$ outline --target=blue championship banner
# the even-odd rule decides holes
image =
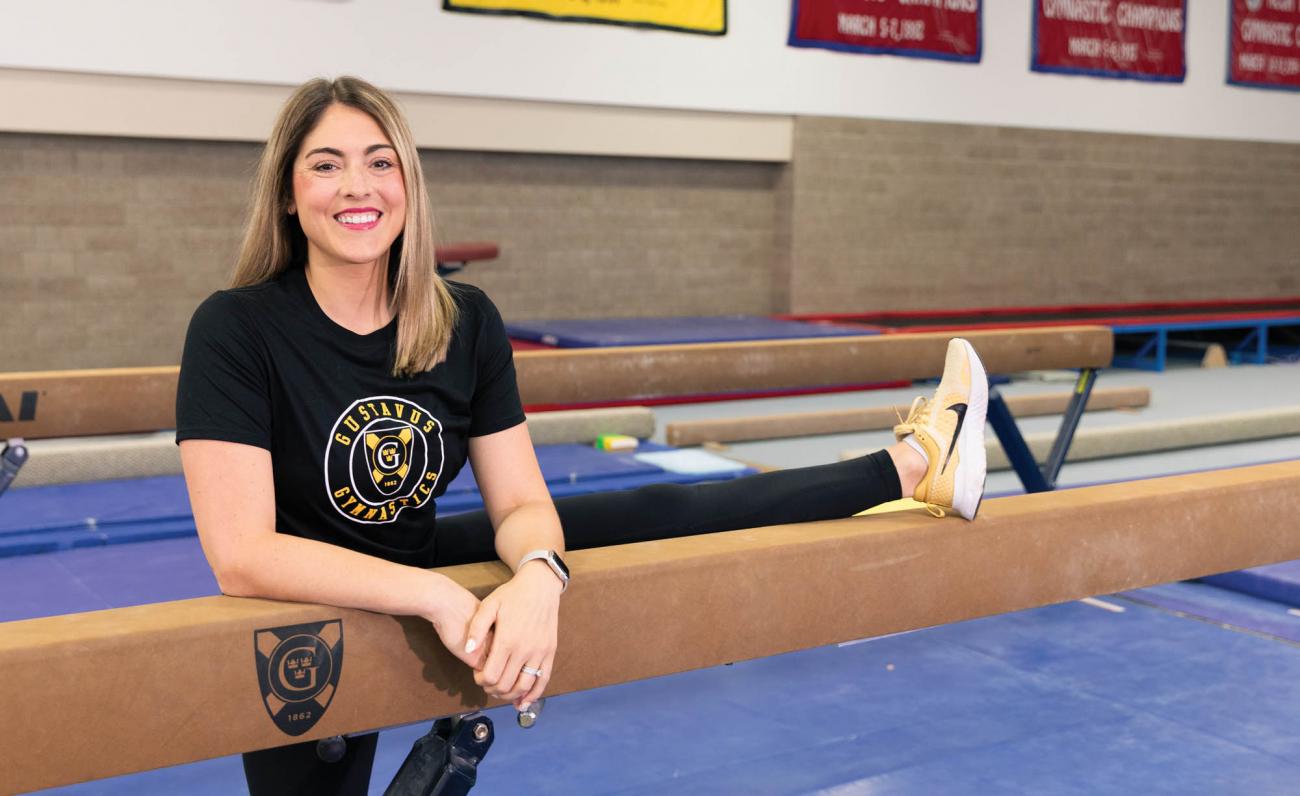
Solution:
[[[850,52],[884,54],[978,63],[981,57],[982,39],[982,0],[793,0],[789,46],[822,48]]]
[[[614,24],[720,36],[726,33],[727,25],[726,0],[602,0],[598,4],[587,0],[443,0],[443,8],[448,11],[525,16],[558,21]]]

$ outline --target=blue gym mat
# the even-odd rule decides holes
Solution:
[[[1203,578],[1202,582],[1225,589],[1295,607],[1300,607],[1300,561],[1292,561],[1248,569]]]
[[[197,537],[192,532],[189,537],[129,544],[68,549],[41,555],[0,558],[0,622],[19,620],[215,595],[220,593],[215,579],[205,559]]]
[[[508,336],[563,348],[570,348],[747,341],[872,335],[879,332],[859,326],[842,326],[741,315],[705,316],[533,321],[506,324]]]
[[[10,489],[0,500],[0,558],[31,555],[69,549],[182,538],[196,533],[182,476],[161,477]],[[701,473],[676,473],[636,459],[634,454],[673,451],[671,447],[643,441],[635,452],[603,452],[581,444],[538,446],[537,453],[542,472],[554,497],[631,488],[653,483],[694,483],[707,480],[724,480],[754,473],[752,468]],[[444,515],[480,509],[483,504],[470,468],[466,466],[449,485],[447,494],[437,501],[438,512]]]
[[[1232,589],[1212,585],[1204,579],[1198,582],[1172,583],[1123,593],[1123,598],[1200,620],[1259,634],[1300,645],[1300,615],[1289,613],[1290,605],[1242,593]]]

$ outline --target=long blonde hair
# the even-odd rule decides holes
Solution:
[[[287,212],[293,199],[291,176],[293,163],[303,142],[328,108],[337,103],[361,110],[373,118],[392,143],[398,155],[405,187],[406,213],[404,228],[391,247],[387,263],[397,262],[390,308],[398,320],[393,375],[408,376],[428,370],[445,359],[457,317],[456,303],[447,284],[437,275],[433,218],[420,161],[409,127],[396,103],[380,89],[356,77],[344,76],[333,80],[315,79],[300,86],[284,104],[261,156],[252,187],[251,211],[231,280],[231,287],[251,286],[271,280],[290,267],[306,261],[307,242],[298,220]]]

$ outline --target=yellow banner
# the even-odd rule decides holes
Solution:
[[[597,3],[590,0],[444,0],[444,10],[531,16],[561,21],[596,22],[658,28],[713,35],[721,35],[726,33],[726,0],[601,0]]]

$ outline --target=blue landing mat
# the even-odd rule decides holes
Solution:
[[[741,315],[707,316],[535,321],[506,324],[507,332],[512,337],[564,348],[698,343],[872,335],[879,332],[864,327],[842,326]]]
[[[129,541],[147,541],[193,535],[195,530],[184,482],[180,475],[148,478],[10,489],[0,500],[0,558],[35,554],[82,547],[94,547]]]
[[[1126,592],[1120,595],[1125,599],[1221,625],[1268,636],[1300,645],[1300,615],[1289,613],[1289,605],[1218,587],[1202,581],[1169,584]]]
[[[219,589],[203,554],[197,536],[192,534],[186,538],[66,550],[41,555],[0,558],[0,622],[12,621],[216,595]]]
[[[1300,561],[1290,561],[1202,578],[1204,583],[1294,607],[1300,607]]]
[[[1300,649],[1139,606],[1114,614],[1077,602],[837,647],[833,646],[551,698],[536,729],[519,730],[509,710],[490,711],[499,733],[478,774],[477,794],[530,794],[822,794],[826,796],[934,794],[1293,794],[1300,777],[1300,726],[1294,718],[1300,705]],[[50,791],[70,795],[143,796],[176,792],[203,796],[240,792],[243,777],[237,757],[227,758]],[[381,737],[371,792],[379,795],[425,724],[387,731]]]
[[[191,513],[183,478],[179,476],[161,476],[156,477],[9,489],[0,500],[0,544],[6,538],[21,534],[45,531],[84,529],[98,525],[110,526],[116,523],[138,522],[143,518],[160,520],[189,518]]]
[[[191,537],[196,533],[182,476],[163,477],[12,489],[0,500],[0,558],[72,549]],[[601,452],[588,445],[539,445],[537,453],[542,472],[554,497],[639,487],[651,483],[695,483],[705,480],[724,480],[756,472],[749,468],[709,473],[673,473],[636,459],[633,453]],[[465,467],[449,485],[447,494],[437,501],[438,512],[444,515],[479,509],[483,504],[470,468]],[[668,446],[643,441],[636,453],[672,451]]]

